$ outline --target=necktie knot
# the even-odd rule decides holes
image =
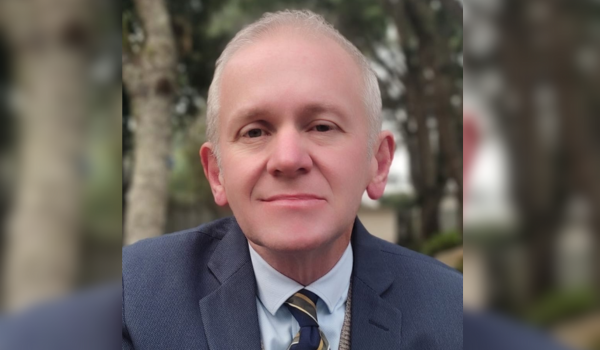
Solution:
[[[289,348],[291,350],[328,350],[328,341],[318,327],[318,321],[317,317],[316,306],[318,299],[317,295],[307,290],[303,289],[292,296],[285,303],[288,309],[300,326],[300,332],[297,334]]]
[[[286,301],[286,305],[301,327],[312,326],[318,326],[316,307],[316,305],[318,298],[315,294],[307,290],[301,290],[293,295]]]

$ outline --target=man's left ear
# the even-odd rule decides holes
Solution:
[[[367,187],[367,193],[371,199],[376,200],[383,196],[383,194],[387,181],[389,170],[393,159],[395,148],[395,142],[392,133],[388,131],[382,131],[379,135],[377,143],[377,147],[374,154],[371,165],[373,173],[370,181]]]

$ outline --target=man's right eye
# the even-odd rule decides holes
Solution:
[[[250,129],[246,134],[246,136],[250,138],[254,138],[258,137],[263,136],[263,130],[259,129]]]

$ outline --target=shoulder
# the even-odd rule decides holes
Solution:
[[[401,297],[400,302],[406,302],[416,304],[436,305],[440,303],[451,303],[455,311],[462,310],[462,300],[463,282],[462,273],[433,258],[398,245],[393,244],[373,236],[363,234],[360,238],[360,247],[355,248],[355,267],[362,271],[362,276],[371,275],[393,280],[393,284],[387,293],[392,296]]]
[[[181,335],[188,334],[202,325],[201,315],[198,311],[198,301],[219,287],[219,283],[209,265],[216,250],[227,241],[237,224],[233,218],[225,218],[191,229],[141,241],[123,249],[122,258],[122,322],[124,342],[128,336],[135,344],[136,340],[149,344],[167,344],[174,339],[185,340]],[[159,332],[166,330],[173,337],[166,337]],[[202,337],[195,340],[203,343]],[[166,347],[157,345],[157,349]]]
[[[435,317],[441,321],[445,318],[447,322],[459,322],[462,326],[463,302],[463,277],[460,272],[433,258],[397,245],[386,244],[382,251],[389,262],[389,271],[393,274],[395,282],[393,290],[390,291],[390,295],[403,296],[403,310],[411,309],[424,317]]]
[[[455,269],[429,256],[416,252],[404,247],[374,237],[376,243],[384,259],[388,265],[388,269],[398,278],[409,279],[416,285],[434,283],[438,286],[437,291],[441,291],[445,293],[459,293],[462,299],[462,293],[463,279],[462,274]]]
[[[140,241],[123,249],[122,256],[122,274],[124,295],[129,295],[132,299],[158,290],[167,291],[192,291],[193,284],[197,282],[206,287],[211,286],[212,276],[208,267],[208,263],[217,246],[236,223],[233,218],[222,219],[190,229]]]
[[[402,326],[403,340],[415,348],[450,349],[462,349],[463,319],[463,282],[462,275],[456,270],[428,256],[415,252],[403,247],[377,239],[372,243],[378,247],[377,251],[380,257],[371,259],[377,261],[377,265],[368,261],[357,261],[358,264],[372,264],[370,270],[383,269],[387,275],[391,275],[392,282],[380,296],[392,307],[397,308],[402,314]]]
[[[225,218],[193,228],[152,238],[142,240],[134,244],[123,248],[122,254],[123,274],[130,269],[142,266],[151,266],[158,263],[163,264],[167,262],[174,263],[184,260],[192,256],[196,256],[200,253],[209,253],[221,240],[235,222],[233,218]]]

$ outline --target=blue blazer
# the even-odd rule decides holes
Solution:
[[[227,218],[181,232],[141,241],[123,249],[122,349],[209,349],[213,350],[260,349],[261,343],[256,304],[256,284],[247,241],[234,218]],[[352,233],[352,243],[354,258],[352,277],[351,344],[353,350],[390,349],[457,350],[463,347],[462,275],[434,259],[384,241],[370,235],[357,218]]]

